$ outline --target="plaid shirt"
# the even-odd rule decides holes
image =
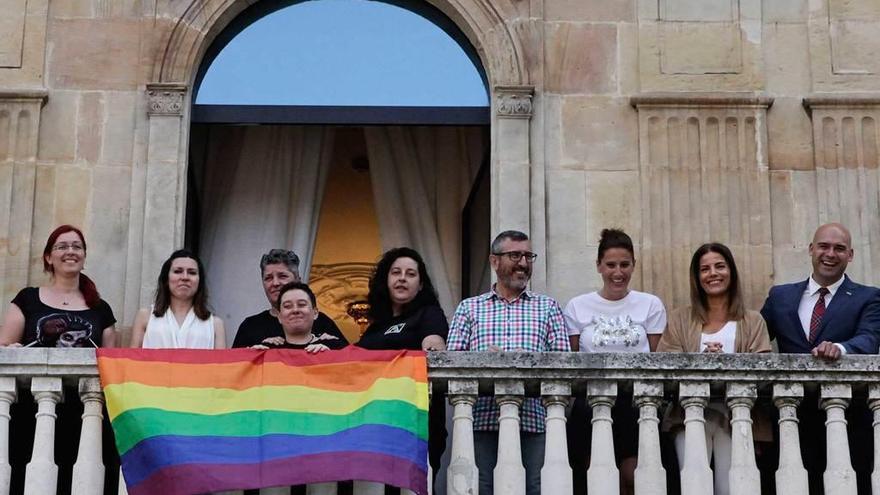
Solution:
[[[550,297],[525,291],[512,301],[508,302],[497,294],[494,287],[490,292],[464,300],[459,305],[453,317],[448,337],[447,348],[452,351],[487,351],[491,345],[506,351],[520,350],[533,352],[550,351],[571,351],[561,310],[556,301]],[[492,397],[479,397],[474,407],[474,431],[494,431],[498,429],[499,408]],[[521,431],[543,433],[546,411],[538,398],[526,398],[520,410]]]

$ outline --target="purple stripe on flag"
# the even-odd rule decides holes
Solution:
[[[427,456],[427,443],[405,430],[382,425],[365,425],[328,435],[313,436],[293,435],[266,435],[259,437],[240,437],[158,436],[142,441],[121,457],[125,479],[133,485],[137,485],[157,470],[176,465],[211,465],[254,464],[264,461],[314,454],[342,452],[359,452],[383,454],[423,466]]]
[[[361,452],[334,452],[278,459],[256,464],[209,465],[203,464],[187,464],[170,466],[155,472],[141,483],[128,486],[130,495],[186,495],[229,490],[258,488],[351,480],[372,481],[410,489],[420,495],[427,495],[427,472],[413,462],[387,455]]]

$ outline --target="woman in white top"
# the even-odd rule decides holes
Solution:
[[[564,314],[572,350],[584,352],[650,352],[655,350],[666,325],[666,311],[660,299],[654,295],[629,289],[629,285],[635,266],[635,260],[632,239],[620,229],[604,229],[601,234],[596,265],[603,282],[601,290],[574,297],[565,307]],[[612,410],[615,451],[621,474],[621,494],[632,493],[638,444],[638,414],[628,399],[620,397]],[[580,428],[587,420],[575,416],[584,405],[576,403],[572,422],[572,429]],[[573,456],[583,454],[572,451]],[[584,437],[577,431],[576,436]]]
[[[222,320],[214,315],[208,310],[206,285],[202,263],[194,254],[187,250],[178,250],[173,253],[162,266],[158,280],[154,303],[150,309],[142,308],[137,314],[132,330],[131,347],[141,348],[225,349],[225,332]]]

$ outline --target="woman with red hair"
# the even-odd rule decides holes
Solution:
[[[0,346],[51,347],[114,347],[116,343],[115,318],[109,305],[101,298],[93,281],[82,272],[86,257],[86,243],[82,232],[74,226],[62,225],[55,229],[48,238],[43,253],[43,270],[51,276],[48,285],[23,288],[12,301],[7,310],[3,326],[0,330]]]

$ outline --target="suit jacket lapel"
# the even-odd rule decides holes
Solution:
[[[820,338],[822,334],[836,315],[845,313],[847,307],[851,301],[852,296],[857,287],[846,277],[844,281],[838,289],[831,301],[828,305],[826,311],[821,320],[817,337],[817,342],[821,342]]]
[[[786,306],[787,304],[786,312],[791,324],[797,335],[803,343],[810,345],[806,333],[807,330],[804,329],[798,312],[801,299],[807,288],[808,280],[804,280],[804,281],[794,286],[795,288],[787,297]]]

